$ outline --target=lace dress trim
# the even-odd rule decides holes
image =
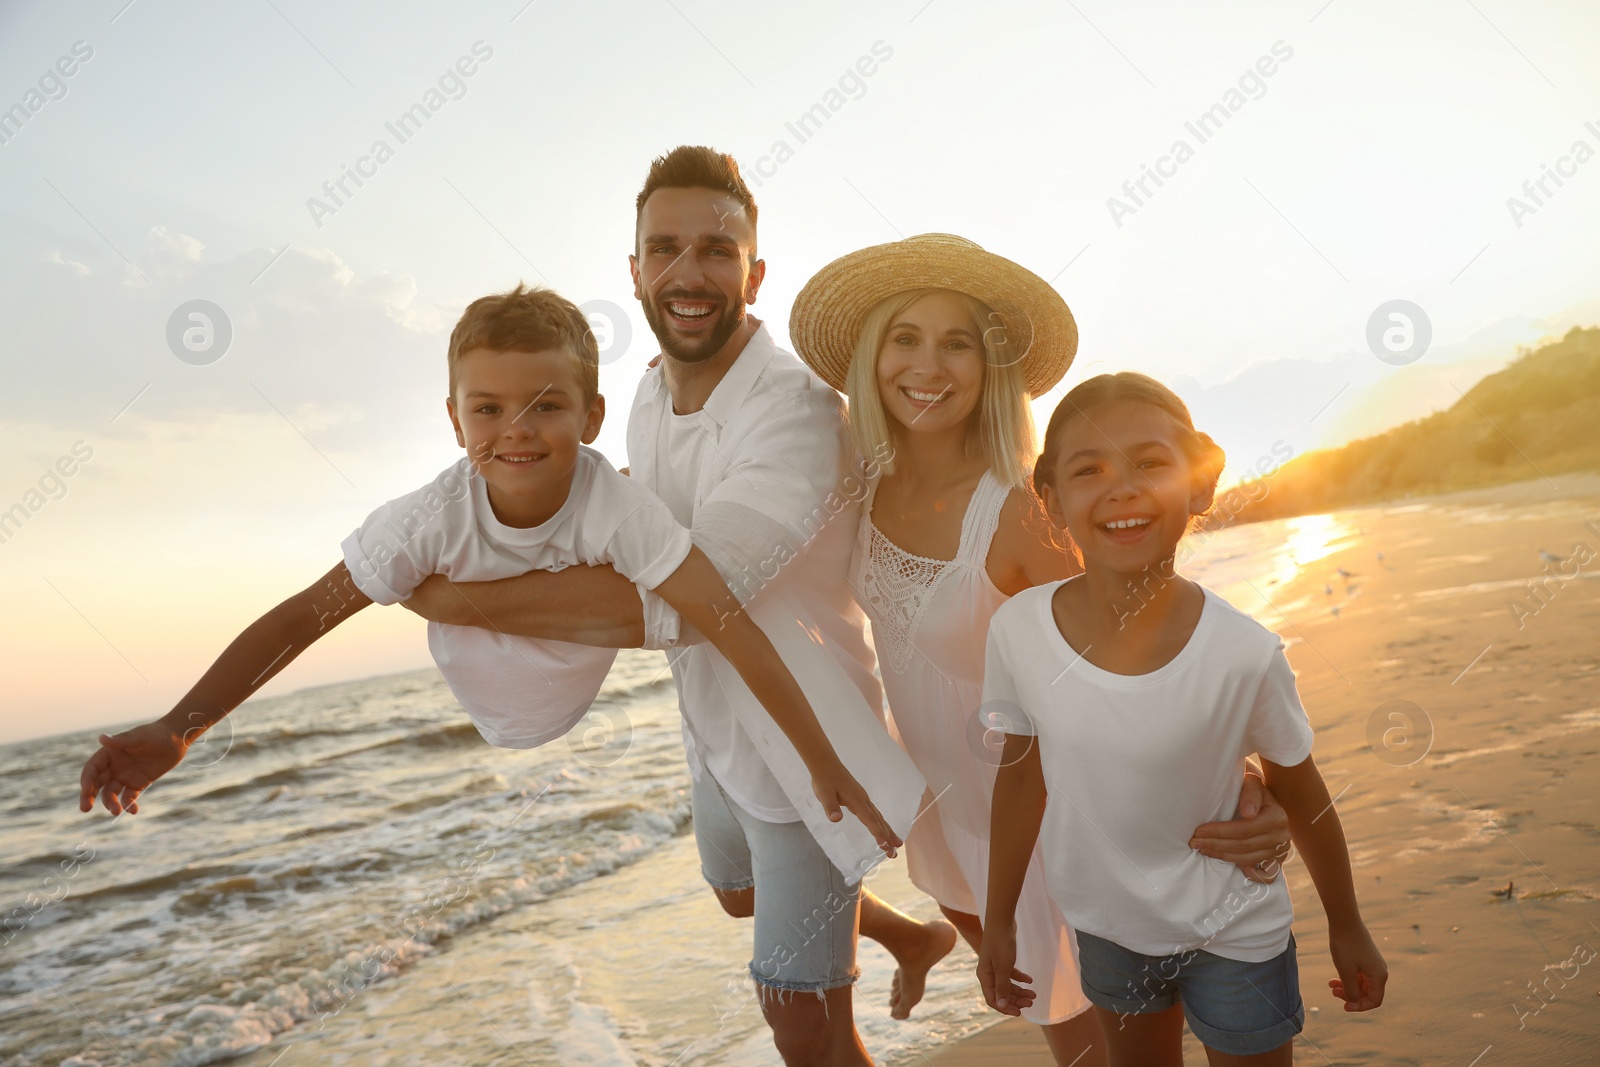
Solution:
[[[897,674],[904,674],[910,665],[922,619],[944,576],[959,564],[982,566],[1008,490],[986,470],[969,502],[962,527],[960,544],[955,559],[941,561],[907,552],[884,535],[871,520],[871,499],[865,507],[866,559],[861,578],[862,592],[872,607],[874,618],[874,642],[880,660]]]
[[[909,666],[917,632],[926,606],[931,600],[941,579],[955,561],[931,559],[906,552],[887,538],[868,517],[869,533],[867,565],[864,569],[864,593],[872,607],[875,620],[873,635],[879,657],[897,674],[904,674]]]

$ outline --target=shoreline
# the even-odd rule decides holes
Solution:
[[[1583,496],[1600,495],[1600,472],[1592,469],[1564,470],[1553,475],[1536,474],[1519,480],[1486,483],[1449,489],[1351,502],[1328,508],[1309,509],[1289,514],[1263,516],[1258,518],[1237,518],[1224,524],[1195,531],[1195,533],[1215,533],[1225,529],[1239,529],[1319,515],[1333,515],[1441,502],[1457,498],[1489,497],[1498,494],[1521,496],[1531,493],[1542,493],[1552,488],[1559,492],[1571,491]],[[1242,480],[1216,492],[1219,506],[1231,494],[1245,491]],[[1259,481],[1269,489],[1260,499],[1268,499],[1271,494],[1270,474]],[[1248,501],[1236,509],[1235,515],[1240,515],[1256,505]]]

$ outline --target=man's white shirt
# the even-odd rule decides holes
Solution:
[[[676,415],[660,366],[647,370],[635,397],[627,434],[631,474],[664,501],[767,633],[800,683],[839,753],[898,832],[905,833],[922,792],[921,777],[884,729],[882,696],[863,616],[845,581],[866,486],[843,419],[842,399],[790,353],[777,348],[763,325],[749,341],[698,412]],[[667,647],[679,696],[690,768],[696,780],[708,769],[731,798],[757,818],[780,823],[804,818],[821,840],[831,831],[813,824],[821,808],[810,795],[808,776],[798,797],[793,750],[720,654],[681,625],[676,613],[652,593],[644,595],[647,647]]]

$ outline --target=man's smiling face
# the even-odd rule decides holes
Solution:
[[[755,229],[739,199],[727,193],[700,187],[668,187],[654,191],[644,204],[639,220],[637,254],[629,257],[636,295],[665,355],[682,362],[697,363],[717,355],[743,322],[746,305],[754,302],[764,273],[764,263],[755,259]]]

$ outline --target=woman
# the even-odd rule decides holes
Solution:
[[[1026,487],[1037,449],[1028,401],[1059,382],[1076,354],[1076,324],[1061,297],[1036,275],[957,236],[928,234],[851,253],[826,267],[808,283],[794,304],[789,331],[798,354],[825,380],[848,395],[852,432],[863,455],[886,458],[864,504],[850,579],[858,601],[870,619],[895,733],[929,783],[929,796],[906,841],[908,872],[976,951],[980,950],[987,880],[990,803],[1002,729],[1014,709],[981,707],[982,671],[988,621],[1002,602],[1024,588],[1068,577],[1079,570],[1074,549],[1055,540],[1037,499]],[[1017,968],[1031,976],[1035,999],[1022,1016],[1041,1026],[1060,1064],[1104,1063],[1101,1038],[1078,979],[1072,933],[1045,890],[1042,862],[1035,851],[1017,911]],[[1260,815],[1254,831],[1271,839],[1261,860],[1288,836],[1280,812]],[[900,1018],[922,992],[898,987],[890,1002]],[[1253,792],[1241,798],[1241,813],[1260,801]]]

